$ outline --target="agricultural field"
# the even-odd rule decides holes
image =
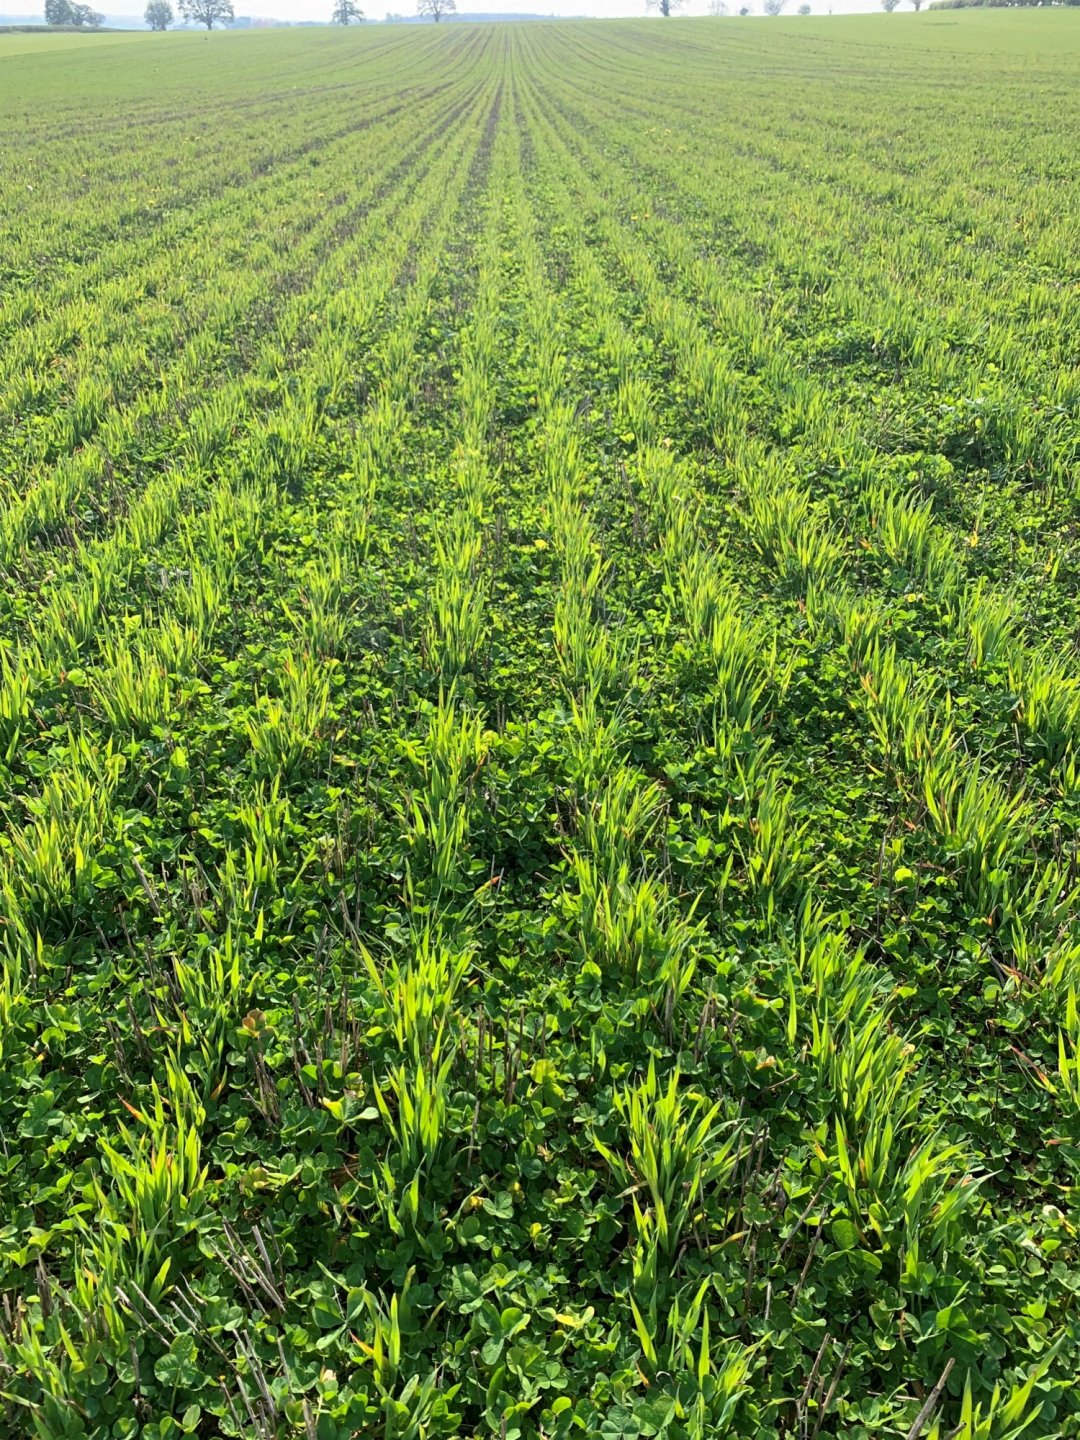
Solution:
[[[1003,1440],[1080,1436],[1080,625],[1080,14],[1052,10],[748,22],[703,20],[0,39],[0,1434],[15,1437],[387,1437]]]

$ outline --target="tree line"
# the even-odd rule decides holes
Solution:
[[[935,9],[981,8],[1048,8],[1052,5],[1061,4],[1072,7],[1080,6],[1080,0],[933,0],[928,8]]]
[[[87,5],[69,0],[45,0],[45,21],[49,26],[95,28],[104,25],[104,16]],[[233,23],[235,16],[232,0],[178,0],[180,16],[186,23],[202,25],[209,30],[216,25]],[[930,9],[976,8],[1032,8],[1049,3],[1080,6],[1080,0],[931,0]],[[148,0],[144,13],[145,22],[151,30],[165,31],[177,18],[170,0]],[[330,23],[344,26],[364,21],[365,15],[355,0],[335,0]],[[444,16],[456,13],[456,0],[417,0],[417,14],[438,23]],[[683,8],[686,0],[646,0],[646,9],[670,18]],[[776,17],[784,11],[788,0],[761,0],[764,15]],[[728,0],[709,0],[709,13],[715,17],[731,14]],[[880,0],[881,8],[891,14],[899,7],[901,0]],[[753,3],[743,3],[737,10],[739,17],[753,14]],[[804,0],[795,13],[804,16],[811,14],[811,5]],[[921,10],[925,0],[909,0],[916,12]]]
[[[686,0],[646,0],[646,8],[665,17],[670,17],[682,9]],[[775,17],[783,13],[788,0],[763,0],[762,11],[766,16]],[[726,16],[732,13],[729,0],[709,0],[708,13],[712,16]],[[747,0],[734,12],[742,18],[754,13],[753,0]],[[898,8],[901,0],[880,0],[881,7],[890,14]],[[794,12],[801,17],[812,14],[812,6],[804,0]],[[1007,3],[1007,0],[956,0],[956,3]],[[926,0],[911,0],[914,10],[919,12]],[[1080,4],[1080,0],[1065,0],[1071,4]],[[1031,4],[1039,0],[1030,0]]]
[[[104,15],[75,0],[45,0],[44,13],[45,22],[49,27],[100,28],[106,23]],[[209,31],[216,25],[227,25],[235,21],[235,15],[232,0],[178,0],[179,15],[185,23],[205,26]],[[144,12],[145,23],[153,31],[165,32],[176,20],[177,15],[170,0],[148,0]],[[355,0],[335,0],[330,23],[344,26],[363,21],[366,17]],[[438,23],[445,15],[456,13],[456,0],[417,0],[417,14]]]

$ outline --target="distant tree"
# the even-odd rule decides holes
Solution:
[[[168,0],[149,0],[144,13],[145,22],[152,31],[165,31],[175,18],[172,7]]]
[[[331,19],[332,23],[346,26],[352,22],[361,22],[365,19],[364,14],[354,0],[336,0]]]
[[[748,5],[744,5],[740,8],[738,13],[740,17],[744,17],[749,16],[752,12],[752,6]]]
[[[180,12],[186,21],[204,25],[209,31],[217,23],[226,24],[234,19],[232,0],[179,0]]]
[[[416,13],[422,17],[428,17],[438,23],[443,15],[456,13],[456,0],[418,0]]]
[[[893,13],[896,9],[899,3],[899,0],[880,0],[881,8],[887,13]]]
[[[710,0],[708,10],[710,15],[720,17],[729,15],[729,6],[726,0]]]
[[[803,3],[798,7],[797,14],[801,16],[807,16],[812,13],[812,9],[809,3]]]
[[[913,6],[917,14],[921,9],[923,0],[912,0]]]
[[[764,0],[763,8],[766,15],[771,16],[777,16],[781,13],[785,6],[787,0]]]
[[[684,0],[646,0],[646,10],[657,12],[665,18],[669,17],[682,7]]]
[[[45,0],[44,13],[46,24],[52,26],[62,26],[99,28],[105,24],[105,16],[91,8],[88,4],[74,3],[70,0]]]

